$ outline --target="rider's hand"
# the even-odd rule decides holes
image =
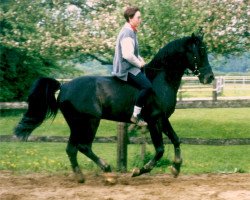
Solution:
[[[145,65],[146,64],[144,60],[143,59],[139,60],[141,61],[141,63],[140,67],[143,68]]]

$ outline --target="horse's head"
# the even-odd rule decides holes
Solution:
[[[204,84],[208,84],[212,82],[214,79],[214,75],[212,71],[212,69],[209,63],[205,44],[203,42],[203,36],[195,36],[193,33],[192,36],[187,40],[186,47],[186,54],[188,62],[188,66],[187,67],[199,78],[200,82]]]

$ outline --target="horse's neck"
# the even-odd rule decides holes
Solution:
[[[173,88],[177,91],[180,85],[182,77],[184,73],[184,69],[173,64],[173,65],[170,64],[166,66],[162,66],[162,67],[158,65],[157,66],[152,64],[153,63],[149,63],[147,66],[146,74],[149,79],[153,82],[159,75],[162,76],[164,76],[164,82]]]
[[[180,86],[182,77],[184,73],[184,70],[178,69],[180,70],[176,69],[178,70],[174,69],[171,69],[167,68],[165,72],[165,78],[166,82],[170,85],[177,91]]]
[[[147,64],[146,69],[146,73],[149,79],[154,80],[154,79],[159,73],[164,72],[165,72],[165,79],[168,85],[170,85],[177,90],[178,90],[179,87],[181,82],[181,79],[188,64],[186,59],[184,49],[183,51],[183,46],[186,40],[186,38],[182,39],[181,39],[171,42],[161,49],[159,51],[151,61]]]

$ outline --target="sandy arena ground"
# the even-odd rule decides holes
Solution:
[[[36,174],[16,175],[9,171],[0,171],[0,200],[24,200],[51,199],[101,200],[180,200],[250,200],[250,174],[213,174],[191,175],[181,175],[177,178],[174,178],[170,175],[158,174],[160,175],[143,175],[132,179],[129,174],[111,174],[115,181],[111,183],[106,181],[106,178],[102,175],[85,175],[86,181],[82,184],[76,182],[73,175],[69,174],[61,175]]]

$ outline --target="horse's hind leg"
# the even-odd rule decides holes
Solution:
[[[172,127],[168,119],[167,118],[163,118],[163,133],[166,134],[171,141],[174,146],[175,153],[175,157],[173,163],[171,167],[171,172],[176,178],[179,175],[181,166],[182,165],[182,161],[180,145],[180,140],[179,138]]]
[[[90,116],[86,116],[84,122],[81,122],[82,126],[81,128],[82,134],[77,146],[78,150],[89,158],[93,161],[105,172],[109,172],[111,171],[111,167],[102,159],[97,156],[92,150],[92,144],[98,127],[100,122],[100,120],[99,118],[95,118]]]
[[[101,158],[100,158],[93,152],[90,144],[86,144],[82,143],[84,144],[79,144],[77,148],[81,152],[96,163],[104,172],[111,172],[111,168],[110,165],[109,165]]]
[[[79,183],[83,183],[84,181],[84,177],[79,167],[79,165],[77,159],[77,154],[78,150],[76,146],[77,145],[75,145],[69,140],[66,150],[66,152],[69,158],[72,168],[77,180]]]
[[[78,112],[72,105],[66,102],[61,104],[60,107],[66,121],[70,128],[70,135],[67,147],[66,152],[69,158],[73,171],[77,178],[78,182],[84,182],[84,178],[77,161],[77,156],[78,150],[83,153],[92,160],[105,171],[110,171],[110,166],[106,164],[103,160],[99,158],[92,152],[91,147],[98,127],[100,122],[100,118],[95,118],[92,116]]]
[[[80,182],[84,182],[84,179],[81,171],[78,164],[77,159],[77,152],[78,150],[96,163],[104,172],[108,172],[112,170],[111,169],[109,165],[102,159],[98,157],[93,153],[92,148],[92,144],[98,127],[100,122],[100,119],[92,117],[88,115],[79,114],[78,116],[71,116],[70,119],[69,119],[65,117],[69,125],[71,130],[71,134],[70,137],[66,151],[68,155],[74,172],[79,183]]]

